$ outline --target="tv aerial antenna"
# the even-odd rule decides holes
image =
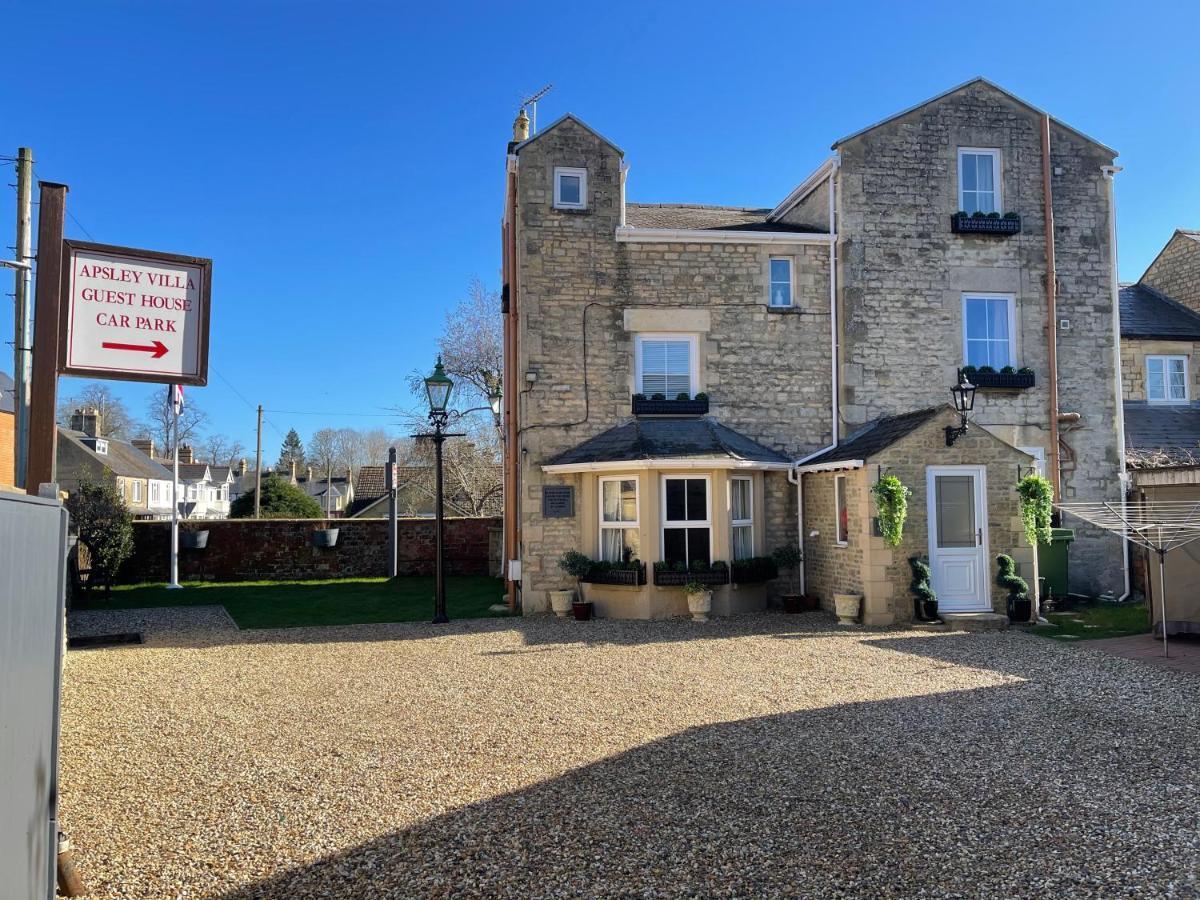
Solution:
[[[531,134],[536,134],[537,130],[537,103],[553,89],[553,84],[548,84],[539,90],[524,98],[520,103],[520,108],[530,107],[531,111],[531,123],[532,127]]]

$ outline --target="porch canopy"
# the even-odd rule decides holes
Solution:
[[[792,466],[790,458],[712,419],[661,418],[657,419],[639,419],[611,428],[548,460],[542,467],[544,472],[565,474],[593,471],[619,471],[651,468],[788,470]]]
[[[1107,502],[1059,503],[1056,508],[1157,554],[1159,565],[1160,624],[1162,628],[1164,655],[1169,655],[1165,579],[1165,555],[1200,539],[1200,502],[1185,500],[1150,500],[1133,504]]]

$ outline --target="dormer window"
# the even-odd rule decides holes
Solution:
[[[583,168],[554,167],[554,207],[561,209],[585,209],[587,193],[587,170]]]

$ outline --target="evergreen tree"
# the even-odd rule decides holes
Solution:
[[[260,513],[262,518],[318,519],[324,516],[320,504],[298,487],[273,474],[263,480]],[[254,490],[240,496],[231,503],[230,518],[248,518],[254,515]]]
[[[279,471],[290,474],[293,461],[298,472],[305,467],[305,451],[303,443],[295,429],[290,429],[282,444],[277,467]]]

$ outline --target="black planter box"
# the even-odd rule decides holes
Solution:
[[[1020,233],[1021,228],[1020,217],[1008,218],[983,218],[966,215],[954,214],[951,218],[952,232],[960,234],[1009,235]]]
[[[732,563],[730,568],[732,583],[743,584],[765,583],[778,577],[778,569],[772,560],[764,563],[744,564],[737,562]]]
[[[683,586],[694,580],[705,585],[722,585],[730,583],[729,568],[725,570],[697,572],[655,571],[653,578],[655,586]]]
[[[591,572],[581,580],[585,583],[598,584],[639,586],[646,584],[646,572],[644,566],[635,570],[611,570]]]
[[[976,372],[967,375],[969,381],[978,388],[987,389],[1023,389],[1032,388],[1035,384],[1035,376],[1033,372],[1002,373],[998,372],[990,373]]]
[[[709,402],[707,398],[701,399],[679,400],[663,400],[641,399],[634,397],[632,401],[632,414],[636,416],[653,415],[698,416],[707,414],[709,410]]]

